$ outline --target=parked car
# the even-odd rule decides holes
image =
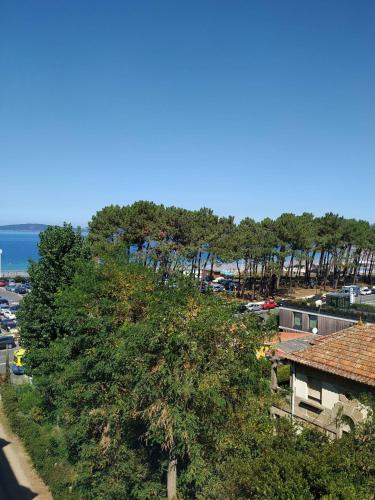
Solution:
[[[238,312],[243,313],[248,312],[247,304],[240,304],[238,310]]]
[[[5,287],[7,284],[5,281],[1,280],[0,281],[0,287]]]
[[[12,335],[1,336],[0,334],[0,349],[13,348],[17,347],[16,346],[15,339]]]
[[[239,312],[243,313],[250,312],[254,312],[262,310],[262,308],[261,304],[255,303],[244,303],[239,305]]]
[[[359,287],[356,285],[350,285],[346,286],[343,286],[341,290],[341,292],[345,293],[349,293],[352,291],[354,295],[354,296],[358,297],[360,294],[360,287]]]
[[[371,293],[374,294],[375,294],[375,287],[374,285],[371,289]]]
[[[1,313],[5,319],[11,320],[15,320],[16,318],[15,314],[10,311],[9,309],[5,309],[4,311],[3,309]]]
[[[14,304],[10,306],[9,305],[9,310],[14,313],[15,313],[20,309],[20,305],[18,304]]]
[[[15,320],[11,320],[3,319],[0,322],[0,328],[8,332],[16,331],[17,327],[17,323]]]
[[[277,307],[279,305],[272,299],[268,299],[270,300],[266,300],[262,305],[262,309],[267,310],[273,309]]]
[[[262,304],[256,303],[248,303],[246,306],[248,311],[253,312],[259,311],[262,310]]]
[[[23,295],[27,293],[28,293],[27,288],[23,286],[16,286],[14,289],[14,293],[21,294],[19,295]]]
[[[212,283],[210,286],[210,289],[214,292],[221,292],[225,290],[225,287],[221,284],[216,283]]]
[[[224,285],[225,289],[229,292],[235,291],[239,289],[239,283],[238,281],[230,280],[225,280],[222,284]]]
[[[3,303],[4,304],[7,306],[9,305],[9,301],[7,299],[3,298],[0,297],[0,307]]]
[[[7,285],[5,288],[7,291],[14,292],[14,291],[16,287],[16,285]]]
[[[360,291],[360,295],[370,295],[372,293],[370,288],[366,287],[362,287]]]

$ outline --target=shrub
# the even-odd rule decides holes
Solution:
[[[22,440],[30,456],[35,467],[52,492],[54,498],[62,500],[66,498],[74,500],[82,497],[75,494],[74,491],[70,492],[69,487],[75,482],[75,473],[73,467],[68,463],[64,437],[59,429],[47,422],[39,405],[39,397],[36,390],[30,385],[20,386],[16,388],[8,384],[2,384],[1,393],[4,411],[9,421],[11,428]]]

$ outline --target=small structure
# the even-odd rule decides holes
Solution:
[[[273,365],[271,378],[272,386],[275,391],[279,390],[277,383],[277,367],[283,363],[291,364],[290,392],[287,398],[272,407],[271,412],[273,417],[288,417],[298,423],[309,425],[325,433],[333,438],[341,437],[343,432],[348,432],[357,424],[364,421],[367,417],[369,409],[357,399],[362,395],[375,392],[375,325],[371,324],[364,325],[360,322],[354,326],[333,334],[323,337],[315,337],[310,346],[305,349],[292,352],[285,352],[280,356],[272,356]]]

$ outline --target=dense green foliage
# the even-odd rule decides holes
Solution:
[[[77,468],[76,488],[80,491],[94,490],[96,498],[159,498],[165,490],[165,470],[171,456],[178,458],[179,484],[186,491],[200,489],[208,475],[207,458],[222,437],[226,424],[245,403],[250,395],[266,396],[268,387],[262,376],[262,366],[256,359],[255,353],[263,335],[258,319],[251,316],[235,318],[233,306],[214,297],[201,294],[185,278],[165,285],[152,270],[136,265],[125,265],[111,261],[99,266],[93,263],[83,264],[73,283],[57,294],[55,315],[60,334],[47,348],[35,352],[39,363],[34,363],[33,378],[48,417],[68,431],[66,435],[69,458]],[[247,413],[251,420],[252,407],[248,406]],[[32,362],[35,351],[31,350],[30,357]]]
[[[28,348],[32,347],[37,348],[46,346],[59,335],[55,317],[55,295],[59,288],[66,286],[71,280],[75,272],[77,261],[88,257],[89,253],[83,238],[79,232],[74,231],[71,225],[65,223],[63,227],[55,226],[48,227],[44,232],[40,233],[40,241],[38,247],[40,258],[39,262],[31,262],[29,268],[30,280],[33,286],[33,291],[24,298],[19,316],[22,327],[22,344]]]
[[[316,217],[309,213],[298,215],[284,213],[274,220],[268,218],[258,222],[248,217],[236,224],[233,217],[219,217],[206,207],[196,211],[158,205],[143,200],[128,206],[109,206],[98,212],[90,223],[89,239],[96,253],[100,254],[110,247],[124,248],[128,252],[133,248],[135,258],[144,263],[167,270],[184,269],[200,277],[203,271],[212,269],[215,264],[236,262],[242,287],[251,288],[255,286],[263,293],[272,292],[281,284],[287,285],[299,281],[309,283],[312,278],[324,286],[329,283],[335,287],[340,283],[356,281],[359,270],[363,270],[363,278],[370,283],[375,263],[375,226],[363,220],[347,219],[331,213]]]
[[[51,423],[46,419],[38,391],[32,385],[20,386],[16,388],[8,384],[3,384],[1,390],[2,406],[9,420],[12,429],[23,440],[36,468],[52,492],[54,498],[77,500],[81,497],[68,489],[74,481],[75,472],[73,467],[69,463],[64,436],[61,430],[55,423]]]
[[[237,315],[235,305],[221,297],[199,293],[194,279],[184,276],[171,267],[172,243],[167,240],[156,249],[152,246],[154,226],[164,216],[150,217],[158,207],[139,205],[123,231],[115,230],[118,212],[109,210],[110,219],[101,220],[101,229],[90,236],[91,251],[101,259],[88,259],[86,246],[81,237],[68,226],[48,229],[41,239],[41,260],[31,266],[32,290],[22,308],[21,337],[28,350],[29,369],[33,377],[33,385],[15,390],[4,385],[2,393],[5,408],[15,430],[23,437],[37,467],[52,489],[56,499],[74,498],[108,500],[166,498],[167,466],[177,460],[177,498],[191,499],[306,498],[374,498],[374,419],[340,441],[331,443],[323,436],[307,430],[298,435],[288,423],[281,422],[276,435],[269,414],[272,397],[269,387],[269,364],[256,358],[256,351],[275,324],[263,322],[253,314]],[[130,259],[124,248],[135,242],[140,249],[146,237],[150,239],[150,249],[137,251],[137,259]],[[176,209],[172,219],[184,225],[183,212]],[[179,237],[181,248],[186,244],[186,233],[181,230]],[[212,214],[201,210],[199,224]],[[220,245],[218,233],[210,245]],[[151,256],[156,251],[157,265]]]

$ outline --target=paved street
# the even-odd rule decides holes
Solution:
[[[23,297],[24,296],[11,292],[7,291],[4,287],[0,287],[0,297],[4,298],[8,300],[10,304],[13,303],[22,301]]]
[[[360,296],[360,298],[359,303],[366,304],[370,304],[375,306],[375,294],[370,294],[372,295]]]

